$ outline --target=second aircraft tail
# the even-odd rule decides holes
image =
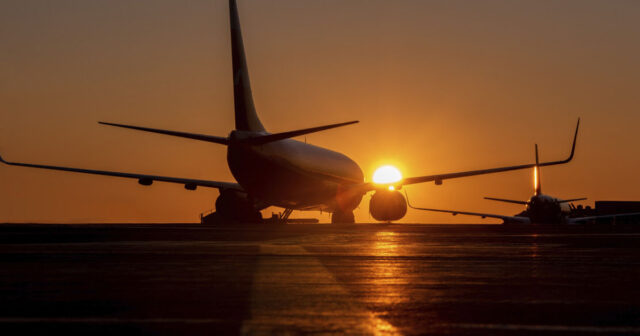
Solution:
[[[536,196],[541,194],[541,185],[540,166],[539,159],[538,146],[539,145],[535,144],[535,158],[534,177],[534,182],[535,194]]]

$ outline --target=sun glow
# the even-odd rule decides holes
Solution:
[[[395,167],[390,165],[386,165],[379,168],[374,172],[373,177],[373,182],[379,184],[389,184],[398,182],[402,180],[402,175],[400,171]]]

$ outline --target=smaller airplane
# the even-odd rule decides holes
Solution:
[[[577,224],[594,221],[600,219],[612,219],[625,216],[640,216],[640,213],[630,213],[610,215],[579,217],[571,217],[571,202],[586,200],[588,198],[576,198],[563,200],[542,194],[540,178],[540,168],[538,151],[538,147],[536,143],[535,149],[534,184],[535,191],[533,196],[527,201],[512,200],[492,197],[485,197],[485,199],[502,202],[525,205],[526,209],[519,214],[512,216],[484,213],[416,207],[411,204],[405,189],[408,206],[413,209],[426,211],[450,213],[455,216],[459,214],[463,215],[476,216],[483,218],[494,218],[503,220],[503,224]]]

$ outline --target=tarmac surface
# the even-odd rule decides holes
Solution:
[[[41,334],[204,334],[264,334],[463,335],[590,334],[613,335],[640,334],[640,234],[610,230],[519,228],[485,225],[306,225],[218,227],[195,225],[119,225],[0,225],[0,333]]]

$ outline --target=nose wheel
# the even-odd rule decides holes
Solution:
[[[351,224],[355,223],[355,218],[353,212],[336,211],[332,213],[331,219],[331,223],[334,224]]]

